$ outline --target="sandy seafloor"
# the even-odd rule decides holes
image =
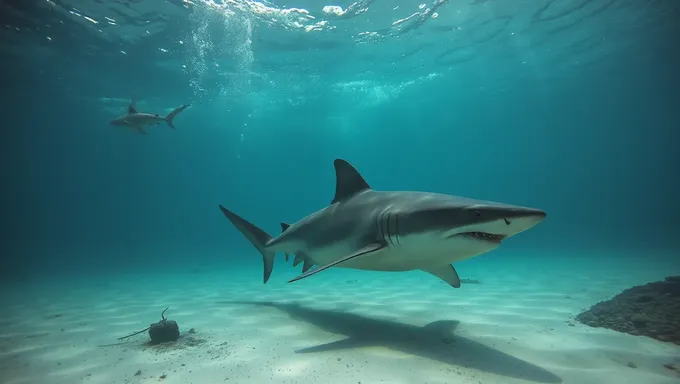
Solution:
[[[195,266],[151,274],[142,270],[120,275],[71,276],[4,285],[0,323],[0,382],[7,384],[40,383],[58,384],[89,383],[363,383],[498,383],[649,384],[680,383],[680,376],[662,365],[680,363],[680,346],[650,339],[586,326],[571,319],[597,301],[608,299],[626,288],[680,273],[680,263],[645,253],[603,255],[577,251],[560,255],[535,254],[531,256],[493,253],[455,265],[462,278],[480,279],[481,284],[465,284],[457,290],[422,272],[390,273],[332,270],[289,285],[285,282],[300,271],[277,261],[271,281],[263,286],[261,266],[254,256],[244,265]],[[174,346],[145,346],[146,333],[115,346],[116,338],[139,330],[160,319],[160,312],[168,305],[167,317],[178,322],[183,338]]]

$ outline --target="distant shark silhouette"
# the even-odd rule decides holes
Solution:
[[[453,334],[459,321],[436,321],[422,327],[380,319],[374,319],[354,314],[336,311],[308,308],[295,303],[256,302],[250,301],[221,301],[220,304],[237,305],[249,305],[274,308],[285,312],[293,319],[305,322],[333,334],[345,336],[342,340],[299,350],[295,353],[309,353],[368,347],[382,347],[408,354],[430,359],[454,366],[459,366],[503,376],[543,383],[561,383],[563,379],[540,367],[474,341]]]
[[[111,121],[111,125],[118,126],[123,126],[135,129],[139,134],[147,134],[145,129],[150,126],[159,124],[165,121],[170,128],[175,129],[174,122],[174,118],[180,113],[190,106],[189,104],[176,108],[166,116],[159,116],[158,114],[154,114],[138,112],[134,101],[129,104],[127,113]]]

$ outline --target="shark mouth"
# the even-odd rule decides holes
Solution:
[[[496,243],[500,243],[506,236],[505,235],[501,235],[493,234],[482,232],[466,232],[460,234],[472,237],[476,239],[492,242]]]

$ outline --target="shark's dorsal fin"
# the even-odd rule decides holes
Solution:
[[[335,159],[334,164],[336,175],[336,189],[335,196],[331,203],[332,204],[349,198],[360,192],[371,189],[368,184],[357,170],[350,164],[346,161],[341,159]]]
[[[135,102],[133,101],[129,104],[128,109],[128,114],[135,114],[139,112],[136,109]]]

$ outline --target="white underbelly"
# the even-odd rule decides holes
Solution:
[[[428,247],[430,249],[412,249],[400,247],[387,247],[378,251],[374,251],[369,254],[362,255],[337,265],[336,268],[344,268],[379,271],[406,271],[420,269],[427,266],[444,264],[450,257],[450,250],[439,249]],[[328,248],[316,251],[310,255],[315,264],[322,266],[343,258],[355,252],[355,250],[346,249],[342,250]]]
[[[337,265],[338,268],[346,268],[379,271],[406,271],[453,263],[473,257],[489,251],[496,247],[482,246],[478,242],[461,239],[457,241],[437,241],[437,239],[422,237],[409,241],[407,246],[386,247],[380,250],[363,255]],[[356,250],[343,245],[336,245],[308,253],[314,264],[321,266],[328,264],[356,252]]]

